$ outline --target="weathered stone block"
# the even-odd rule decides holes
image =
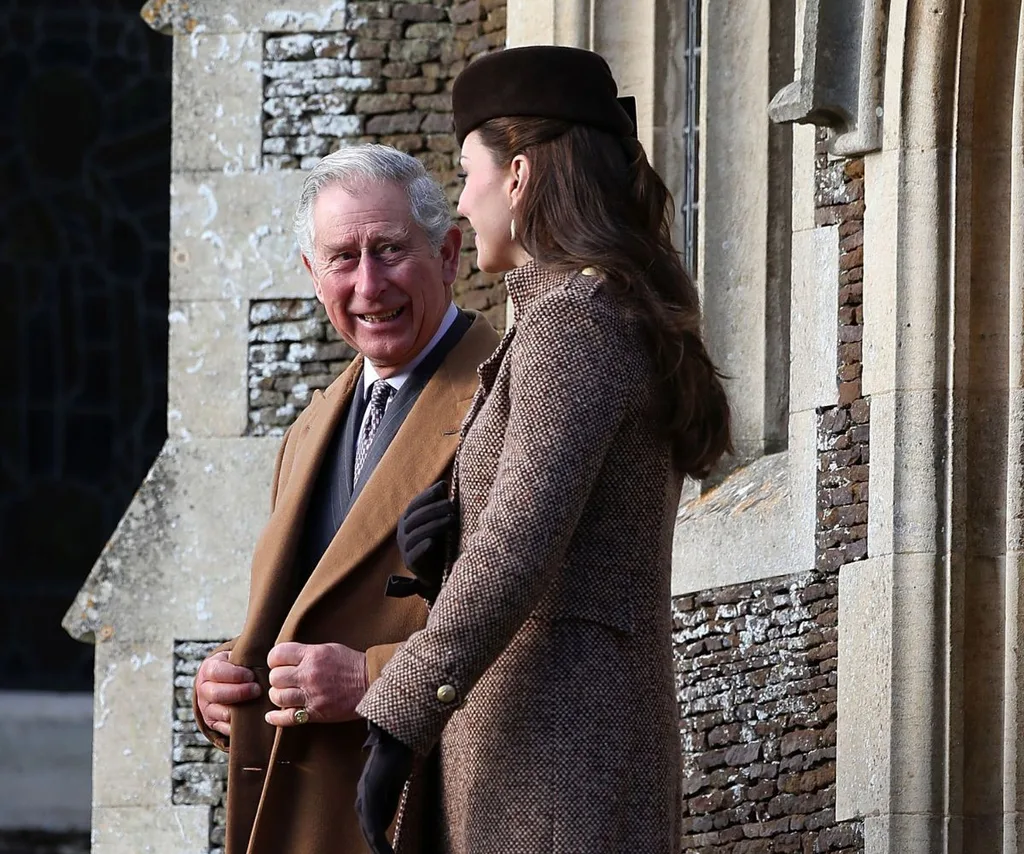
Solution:
[[[398,134],[394,135],[387,135],[380,138],[382,144],[389,145],[401,151],[408,153],[416,153],[422,150],[423,146],[423,137],[417,134]]]
[[[338,33],[316,36],[312,41],[312,48],[314,56],[318,58],[344,58],[348,53],[353,40],[350,36]]]
[[[282,118],[295,119],[301,116],[307,109],[305,97],[301,96],[279,97],[265,99],[263,103],[263,109],[266,114],[274,118]]]
[[[504,31],[507,26],[507,7],[503,5],[490,11],[483,25],[484,31],[489,33],[494,32],[499,30]]]
[[[468,53],[474,56],[496,50],[504,47],[505,35],[503,31],[486,32],[469,43]]]
[[[190,805],[174,806],[166,804],[142,810],[133,807],[94,806],[90,850],[123,854],[144,850],[147,846],[153,851],[175,851],[204,852],[208,850],[209,805]],[[160,789],[166,791],[166,779]]]
[[[426,133],[451,133],[454,129],[452,117],[450,113],[439,113],[431,112],[426,114],[422,123],[422,130]]]
[[[383,62],[379,60],[367,59],[369,60],[360,60],[352,62],[352,75],[371,78],[380,76],[382,72]]]
[[[367,39],[359,39],[350,47],[349,52],[350,58],[355,60],[374,59],[382,59],[386,57],[389,42],[383,41],[375,41]]]
[[[331,141],[321,136],[303,136],[299,137],[288,138],[286,148],[289,153],[303,157],[312,157],[317,160],[331,151]],[[324,127],[330,127],[329,122],[322,121],[318,124]],[[323,120],[325,117],[315,117]]]
[[[265,40],[264,49],[265,58],[272,61],[288,61],[314,59],[314,37],[310,34],[304,33],[277,37],[269,37]]]
[[[383,134],[412,133],[419,130],[424,118],[423,114],[419,112],[406,112],[372,117],[366,123],[366,132],[372,134]]]
[[[307,95],[316,91],[316,80],[277,80],[265,83],[264,94],[265,99],[284,97],[293,97]]]
[[[402,78],[398,79],[391,79],[386,82],[386,91],[397,93],[420,94],[428,94],[435,93],[440,87],[439,81],[435,79],[423,78]]]
[[[450,154],[458,150],[458,146],[453,135],[449,133],[437,133],[428,135],[426,141],[428,150]]]
[[[357,38],[365,38],[375,40],[391,40],[401,38],[403,25],[401,21],[387,19],[389,20],[370,20],[360,24],[357,28]]]
[[[360,2],[349,2],[347,8],[350,18],[353,22],[362,22],[368,20],[390,18],[392,10],[392,3],[388,2],[366,2],[366,0],[360,0]]]
[[[177,175],[172,185],[171,238],[171,293],[173,298],[202,299],[246,299],[252,296],[266,297],[308,294],[309,288],[291,228],[290,215],[300,191],[303,176],[288,171],[231,175]]]
[[[440,60],[443,65],[449,66],[458,61],[464,60],[467,56],[468,43],[454,39],[449,39],[442,43]]]
[[[324,93],[341,92],[356,93],[374,91],[382,87],[382,82],[370,78],[345,76],[341,77],[324,78],[312,82],[315,93]]]
[[[405,33],[405,39],[424,39],[439,43],[454,38],[455,26],[449,23],[417,23],[407,26]]]
[[[449,18],[453,24],[464,24],[480,20],[482,16],[479,0],[469,0],[469,2],[456,3],[449,11]]]
[[[357,99],[355,108],[356,112],[362,115],[370,115],[408,111],[412,105],[412,97],[407,94],[390,93],[386,94],[363,95]]]
[[[248,336],[250,342],[274,343],[282,342],[301,341],[310,339],[319,340],[322,336],[321,325],[316,319],[305,319],[307,320],[264,324],[251,328]]]
[[[447,94],[433,94],[431,95],[418,95],[413,98],[413,102],[417,110],[431,111],[448,114],[452,108],[451,96]]]
[[[385,78],[409,78],[416,77],[420,72],[420,66],[414,62],[404,61],[392,61],[383,66],[382,73]]]
[[[274,80],[307,80],[313,78],[331,78],[347,75],[352,72],[352,64],[349,60],[324,58],[298,62],[276,62],[272,61],[264,62],[262,70],[264,77]]]
[[[250,408],[257,408],[278,407],[285,403],[285,395],[281,392],[254,389],[250,391],[249,400]]]
[[[251,325],[259,325],[294,320],[302,320],[315,315],[320,303],[313,299],[293,299],[289,300],[265,300],[253,301],[250,305],[249,318]]]
[[[288,153],[289,143],[285,138],[281,137],[275,137],[277,138],[265,139],[263,143],[263,153],[266,155],[284,155]]]
[[[397,3],[394,7],[392,15],[396,20],[422,22],[434,22],[443,21],[446,16],[445,10],[435,5],[427,3],[414,4],[406,3]]]
[[[340,137],[355,136],[362,132],[363,118],[359,115],[314,115],[311,119],[312,125],[315,132],[326,136]],[[295,153],[304,154],[314,154],[321,156],[329,152],[329,148],[325,151],[323,146],[312,146],[307,149],[295,148]]]
[[[196,33],[186,39],[175,39],[173,50],[173,118],[171,144],[172,170],[237,172],[258,168],[260,156],[261,44],[257,33],[222,35]]]

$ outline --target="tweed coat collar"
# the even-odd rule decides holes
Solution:
[[[505,278],[506,286],[516,317],[521,316],[533,302],[556,287],[566,283],[577,274],[552,271],[543,268],[532,260],[525,265],[509,271]]]

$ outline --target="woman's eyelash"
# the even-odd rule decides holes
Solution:
[[[467,173],[465,172],[458,172],[456,174],[459,179],[463,179],[463,180],[467,177]]]

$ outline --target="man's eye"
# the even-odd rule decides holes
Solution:
[[[381,247],[381,254],[394,254],[401,251],[401,246],[397,244],[386,244]]]

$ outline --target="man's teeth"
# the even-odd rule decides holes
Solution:
[[[385,322],[394,319],[400,314],[402,309],[398,308],[390,312],[377,314],[365,314],[361,315],[362,319],[370,323],[376,323]]]

